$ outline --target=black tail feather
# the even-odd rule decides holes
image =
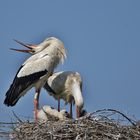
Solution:
[[[56,92],[51,88],[47,82],[46,82],[44,86],[45,89],[49,92],[54,93],[52,94],[56,95]]]
[[[33,84],[37,82],[40,78],[41,77],[47,74],[48,71],[47,70],[41,71],[28,75],[29,76],[17,77],[17,75],[18,73],[23,66],[21,66],[21,67],[17,73],[13,81],[13,82],[10,87],[6,94],[6,99],[5,97],[4,104],[6,104],[8,106],[14,106],[17,102],[21,96],[22,96],[26,93],[27,89],[30,89],[33,85]]]
[[[15,82],[13,82],[13,83],[10,87],[6,94],[6,97],[4,101],[4,104],[8,106],[14,106],[17,102],[21,96],[21,94],[23,90],[23,88],[21,88],[21,84],[20,86],[16,81],[16,85]]]

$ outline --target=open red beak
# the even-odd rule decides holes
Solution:
[[[17,40],[14,39],[14,41],[23,46],[29,49],[27,50],[23,50],[11,48],[10,49],[15,51],[27,53],[34,53],[34,49],[36,46],[37,45],[32,45],[26,44]]]

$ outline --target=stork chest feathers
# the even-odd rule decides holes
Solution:
[[[81,82],[79,78],[80,77],[75,77],[75,74],[72,74],[68,76],[65,84],[64,90],[61,97],[63,99],[67,102],[65,103],[71,103],[73,100],[74,104],[76,99],[75,98],[75,94],[81,94],[80,90],[81,92],[80,82]],[[77,88],[79,90],[77,93]]]
[[[63,53],[60,51],[59,47],[57,47],[57,46],[53,44],[54,45],[51,45],[44,50],[43,52],[43,54],[44,52],[43,57],[47,57],[43,59],[47,59],[44,63],[46,67],[46,68],[48,71],[52,71],[57,67],[59,63],[63,63],[65,58]]]

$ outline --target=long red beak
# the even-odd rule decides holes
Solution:
[[[29,45],[19,41],[15,39],[14,40],[14,41],[23,46],[29,49],[30,50],[23,50],[11,48],[10,49],[15,51],[27,53],[34,53],[34,47],[35,49],[36,45]]]
[[[80,110],[78,106],[76,106],[76,116],[77,118],[81,117],[81,108]]]
[[[22,50],[18,49],[10,48],[10,50],[14,50],[14,51],[27,53],[32,53],[32,50]]]

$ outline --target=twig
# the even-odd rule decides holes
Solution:
[[[132,119],[131,119],[121,112],[117,110],[113,109],[101,109],[103,110],[98,110],[92,113],[94,114],[99,112],[108,111],[117,113],[121,115],[125,118],[134,126],[136,126],[136,125],[133,121]]]
[[[24,122],[14,113],[16,112],[12,111],[13,114],[16,119],[21,123]]]

